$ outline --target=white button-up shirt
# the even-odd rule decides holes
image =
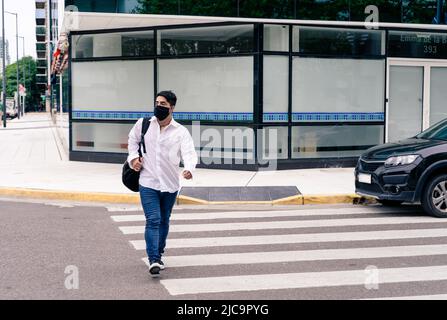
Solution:
[[[184,165],[184,170],[188,170],[193,173],[198,160],[191,135],[187,129],[173,119],[171,121],[169,125],[160,130],[160,126],[155,115],[150,120],[150,126],[144,138],[146,149],[146,154],[142,145],[141,150],[143,155],[142,168],[140,172],[140,185],[164,192],[173,193],[180,190],[180,174],[179,165],[182,157]],[[141,139],[141,133],[143,118],[140,118],[131,130],[128,137],[128,150],[129,154],[127,160],[131,167],[131,161],[139,157],[138,151],[139,143]]]

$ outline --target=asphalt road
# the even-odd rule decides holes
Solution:
[[[191,300],[238,300],[265,299],[269,300],[332,299],[412,298],[447,299],[447,219],[428,218],[416,205],[400,208],[385,208],[380,206],[346,205],[290,207],[246,206],[178,207],[174,210],[165,261],[167,268],[158,279],[150,279],[144,259],[144,218],[139,206],[122,206],[114,204],[83,205],[65,202],[42,203],[2,198],[0,202],[0,299],[74,299]]]

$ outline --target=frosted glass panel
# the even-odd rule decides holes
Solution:
[[[261,149],[258,154],[260,159],[265,160],[288,159],[288,127],[266,127],[262,129],[259,129],[258,138],[258,148],[262,148]]]
[[[384,104],[385,60],[370,60],[307,58],[299,58],[297,57],[293,59],[293,112],[366,112],[370,113],[377,112],[383,112]]]
[[[253,129],[248,127],[221,126],[189,125],[184,126],[190,131],[198,155],[203,163],[208,164],[214,164],[231,163],[233,158],[241,163],[244,161],[255,164],[255,138]]]
[[[289,27],[285,25],[264,25],[264,51],[278,51],[289,52]]]
[[[288,57],[276,56],[264,56],[263,83],[263,104],[264,120],[265,122],[278,121],[288,121],[288,71],[289,61]]]
[[[74,151],[110,152],[123,153],[127,153],[128,134],[135,123],[127,124],[101,123],[80,123],[72,122],[72,147]]]
[[[75,62],[72,63],[72,96],[73,110],[124,111],[153,111],[154,99],[154,90],[153,61],[143,60],[131,61]]]
[[[383,125],[364,125],[350,126],[296,126],[292,127],[292,158],[313,158],[358,156],[366,149],[383,142],[383,133],[384,135]]]
[[[253,57],[237,57],[223,58],[203,58],[173,59],[159,60],[158,85],[159,90],[172,90],[176,93],[178,100],[175,112],[198,112],[253,113]]]
[[[390,66],[390,85],[389,90],[390,94],[389,101],[388,124],[388,142],[396,141],[414,136],[422,131],[423,99],[423,67],[405,66]]]
[[[93,37],[93,57],[105,57],[120,56],[122,55],[121,42],[121,35],[117,34],[105,34],[98,37]]]
[[[430,95],[430,126],[442,120],[443,119],[447,118],[447,104],[446,106],[447,98],[447,68],[443,67],[432,67],[431,70]]]

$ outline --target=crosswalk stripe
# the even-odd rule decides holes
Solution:
[[[432,229],[400,230],[370,231],[364,232],[317,233],[311,234],[294,234],[276,235],[254,236],[228,237],[213,237],[191,238],[183,238],[167,239],[167,248],[187,248],[210,247],[236,246],[297,243],[328,242],[354,241],[373,240],[388,240],[397,239],[418,238],[447,237],[447,228],[434,228]],[[144,240],[134,240],[130,242],[136,250],[144,250],[146,247]]]
[[[408,210],[404,211],[397,208],[392,210],[380,207],[372,210],[362,208],[348,209],[350,208],[339,209],[325,209],[317,210],[313,209],[309,210],[294,210],[272,211],[246,211],[224,212],[198,213],[180,213],[171,215],[171,221],[174,220],[180,221],[184,220],[188,221],[195,220],[204,220],[242,218],[261,218],[284,217],[297,217],[320,216],[352,215],[363,214],[367,215],[372,214],[408,213]],[[111,218],[114,222],[138,222],[145,221],[145,217],[143,213],[136,215],[112,215]]]
[[[447,255],[447,245],[441,245],[404,246],[382,247],[372,247],[348,249],[312,250],[290,251],[256,252],[221,254],[188,255],[182,256],[165,256],[164,261],[168,267],[173,267],[212,266],[223,265],[259,264],[272,263],[308,261],[329,260],[363,259],[374,258],[407,257],[415,256]],[[145,263],[147,263],[147,258],[142,258]]]
[[[270,274],[242,276],[206,277],[198,278],[176,279],[166,279],[160,281],[171,295],[232,292],[243,291],[292,289],[326,287],[357,285],[364,285],[365,289],[373,287],[376,280],[378,285],[383,284],[392,283],[426,281],[447,280],[447,266],[434,266],[428,267],[390,268],[370,270],[372,269],[345,271],[315,272],[301,273]]]
[[[268,229],[283,230],[293,229],[356,226],[393,226],[405,224],[425,229],[392,230],[332,232],[304,233],[259,235],[225,236],[221,233],[213,237],[188,237],[178,234],[176,238],[167,238],[167,249],[208,248],[220,248],[224,251],[231,252],[223,249],[235,246],[246,246],[383,240],[421,239],[447,237],[447,221],[417,214],[417,210],[410,209],[377,207],[373,208],[358,207],[343,208],[261,211],[211,212],[173,213],[170,220],[181,222],[170,225],[170,233],[185,233],[223,231],[264,230]],[[207,276],[170,278],[159,281],[171,295],[218,293],[250,291],[350,286],[362,286],[373,285],[370,279],[377,280],[378,285],[385,284],[427,281],[438,281],[447,280],[447,264],[443,266],[425,266],[397,268],[325,271],[266,274],[249,274],[228,276],[228,272],[221,276],[215,272]],[[386,242],[379,247],[366,246],[362,247],[306,250],[266,251],[247,249],[248,252],[218,253],[214,250],[210,254],[166,255],[163,259],[166,265],[170,268],[243,265],[247,267],[259,268],[263,264],[278,264],[285,263],[365,259],[380,259],[410,257],[447,256],[447,244],[421,244],[389,246]],[[421,300],[430,299],[447,300],[447,294],[432,294],[411,296],[374,298],[370,300],[383,300],[404,299]],[[144,213],[137,214],[114,215],[110,217],[115,222],[145,222]],[[143,234],[145,230],[144,223],[138,225],[126,225],[117,227],[123,234],[132,235]],[[142,239],[129,241],[136,250],[146,250],[146,241]],[[264,218],[272,221],[251,221],[250,218]],[[283,220],[277,221],[276,217],[291,218],[287,221]],[[277,272],[290,271],[283,268],[276,268]],[[148,260],[146,256],[142,261],[148,266]],[[224,221],[212,221],[216,219],[229,219]]]
[[[447,221],[438,219],[431,217],[418,216],[412,217],[369,218],[343,219],[316,220],[296,221],[279,221],[257,222],[227,223],[190,224],[176,225],[170,225],[170,233],[181,232],[193,232],[216,231],[247,230],[283,229],[298,228],[323,227],[348,226],[363,225],[385,225],[406,224],[429,223],[434,223],[447,225]],[[125,234],[142,234],[145,230],[145,226],[125,226],[118,228]]]

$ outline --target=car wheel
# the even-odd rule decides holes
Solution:
[[[441,176],[436,176],[432,179],[429,182],[423,193],[421,200],[422,206],[425,212],[433,216],[441,218],[447,218],[447,175],[439,175]]]
[[[384,206],[398,206],[402,204],[403,202],[404,201],[388,200],[382,200],[378,199],[377,201],[383,205]]]

